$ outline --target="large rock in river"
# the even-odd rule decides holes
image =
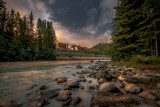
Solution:
[[[125,104],[134,103],[135,100],[131,97],[126,95],[118,96],[115,94],[107,92],[95,92],[97,93],[93,94],[91,101],[90,107],[106,107],[115,106],[117,104],[122,104],[120,103],[124,104],[123,103]],[[116,107],[118,107],[117,105]]]
[[[139,96],[140,96],[146,99],[155,101],[156,100],[158,99],[156,95],[157,94],[152,93],[154,92],[148,91],[144,91],[140,93],[139,92]]]
[[[124,89],[128,92],[133,93],[139,93],[141,90],[141,88],[137,86],[135,85],[137,84],[127,84]]]

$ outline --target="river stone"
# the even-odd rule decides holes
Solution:
[[[80,65],[77,65],[76,67],[77,69],[81,69],[84,68]]]
[[[122,103],[123,104],[127,104],[132,103],[132,104],[136,101],[130,96],[126,95],[118,96],[115,94],[108,92],[103,92],[105,91],[101,92],[103,91],[99,92],[100,91],[96,92],[97,93],[93,94],[91,101],[90,107],[110,107],[115,105],[118,104]],[[116,106],[114,107],[118,107],[120,106]]]
[[[58,77],[57,79],[57,83],[62,83],[67,81],[68,80],[64,77]]]
[[[85,74],[85,71],[81,70],[76,73],[80,74]]]
[[[135,85],[137,84],[127,84],[124,89],[128,92],[133,93],[139,93],[141,90],[141,88],[137,86]]]
[[[116,86],[111,82],[106,82],[102,84],[101,84],[99,88],[99,91],[105,91],[110,92],[114,92],[118,90]]]
[[[139,92],[139,96],[140,96],[146,99],[155,101],[156,100],[158,99],[156,95],[150,91],[144,91],[140,93]]]
[[[59,93],[59,95],[71,95],[72,94],[71,90],[64,90],[64,91]]]
[[[80,102],[81,102],[81,98],[79,97],[74,97],[73,99],[72,97],[71,104],[72,105],[74,106]]]
[[[58,95],[56,99],[58,101],[66,101],[72,98],[71,97],[70,95]]]
[[[120,75],[118,78],[119,81],[127,81],[127,79],[124,75]]]
[[[30,103],[31,107],[43,107],[45,105],[49,104],[49,102],[45,100],[39,99],[37,100],[35,100]]]
[[[76,81],[72,81],[74,82],[67,82],[64,86],[65,89],[70,88],[79,88],[79,83]]]
[[[80,75],[79,78],[85,78],[85,76],[84,75]]]

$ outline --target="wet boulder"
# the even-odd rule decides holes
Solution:
[[[127,84],[124,89],[128,92],[131,93],[139,93],[141,90],[141,88],[137,86],[135,85],[137,84]]]
[[[74,106],[80,102],[81,102],[81,98],[79,97],[74,97],[73,99],[72,97],[71,104],[72,105]]]
[[[158,99],[156,95],[157,94],[152,93],[154,92],[148,91],[144,91],[140,93],[139,92],[139,96],[140,96],[146,99],[155,101],[156,100]]]
[[[58,77],[56,81],[58,83],[62,83],[67,81],[68,80],[64,77]]]
[[[35,100],[30,103],[31,107],[42,107],[48,104],[49,104],[49,102],[45,100],[39,99],[37,100]]]
[[[112,92],[117,92],[118,90],[118,88],[111,82],[106,82],[102,84],[101,84],[99,88],[99,91]]]

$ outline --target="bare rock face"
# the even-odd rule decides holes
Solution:
[[[39,100],[35,100],[30,103],[31,107],[42,107],[48,104],[50,104],[45,100],[37,99]]]
[[[71,104],[71,105],[75,106],[77,104],[81,101],[81,98],[79,97],[74,97],[73,99],[72,97]]]
[[[57,79],[57,83],[62,83],[67,81],[68,80],[64,77],[60,77],[58,78]]]
[[[139,93],[141,90],[141,88],[137,86],[135,85],[137,84],[127,84],[124,89],[128,92],[133,93]]]
[[[140,96],[146,99],[155,101],[156,100],[158,99],[156,95],[150,91],[144,91],[140,93],[139,92],[139,96]]]

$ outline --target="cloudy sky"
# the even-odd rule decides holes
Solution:
[[[45,20],[53,21],[53,25],[56,32],[56,35],[59,42],[63,42],[67,43],[80,45],[90,47],[98,43],[110,42],[111,35],[112,31],[112,18],[114,17],[115,13],[114,6],[116,6],[117,0],[3,0],[7,2],[7,8],[9,9],[13,9],[20,12],[23,15],[28,14],[32,10],[36,21],[37,18],[47,19]]]

